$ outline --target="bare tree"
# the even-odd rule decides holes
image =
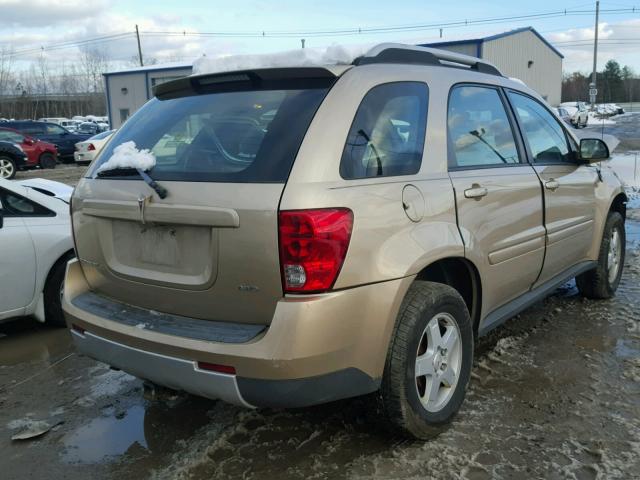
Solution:
[[[102,74],[108,69],[109,57],[105,49],[94,46],[85,46],[80,49],[81,54],[79,66],[86,79],[88,84],[85,92],[101,93],[103,90]]]

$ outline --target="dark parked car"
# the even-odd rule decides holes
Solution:
[[[75,148],[75,143],[90,138],[88,134],[73,133],[62,127],[56,124],[52,123],[32,121],[10,121],[2,124],[2,127],[16,130],[24,134],[52,144],[56,145],[60,157],[71,157],[72,161]]]
[[[0,141],[0,178],[7,179],[12,179],[15,175],[17,171],[25,166],[27,160],[27,156],[20,146],[11,142],[4,141]]]

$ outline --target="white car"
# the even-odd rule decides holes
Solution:
[[[79,142],[75,144],[74,160],[78,163],[90,163],[100,151],[116,130],[109,130],[95,135],[84,141]]]
[[[73,188],[60,183],[42,179],[29,179],[14,181],[0,180],[0,322],[13,317],[32,315],[39,321],[63,327],[65,323],[61,305],[61,295],[67,261],[74,256],[68,204]]]
[[[563,107],[570,117],[570,122],[575,128],[586,127],[588,123],[588,111],[584,102],[564,102],[559,105],[559,107]]]

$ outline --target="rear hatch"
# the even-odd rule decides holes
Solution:
[[[278,205],[292,164],[314,114],[335,79],[333,74],[322,68],[274,69],[186,78],[157,87],[156,96],[126,122],[106,146],[75,190],[73,201],[73,221],[77,253],[89,285],[94,292],[121,302],[157,311],[196,318],[268,325],[282,293],[278,248]],[[99,172],[101,166],[113,157],[116,147],[132,141],[139,150],[147,149],[155,156],[155,166],[146,174],[169,193],[164,200],[147,184],[136,170],[121,168]]]

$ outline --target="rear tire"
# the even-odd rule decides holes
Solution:
[[[585,297],[593,299],[607,299],[613,297],[619,284],[623,269],[625,258],[626,240],[623,216],[617,212],[609,212],[605,225],[596,268],[581,274],[575,278],[579,292]]]
[[[42,154],[41,153],[39,160],[39,164],[42,169],[54,169],[56,166],[56,160],[53,154],[46,152]]]
[[[54,264],[47,279],[44,290],[45,318],[46,323],[53,326],[62,327],[66,326],[64,315],[62,308],[62,295],[67,263],[73,256],[67,255]]]
[[[456,290],[444,284],[416,280],[411,286],[402,304],[390,344],[380,391],[376,395],[376,412],[391,429],[404,436],[422,439],[431,438],[440,433],[457,412],[462,404],[470,377],[473,357],[473,330],[466,304]]]
[[[16,165],[13,159],[5,155],[0,155],[0,178],[5,179],[12,179],[16,176],[17,169]]]

